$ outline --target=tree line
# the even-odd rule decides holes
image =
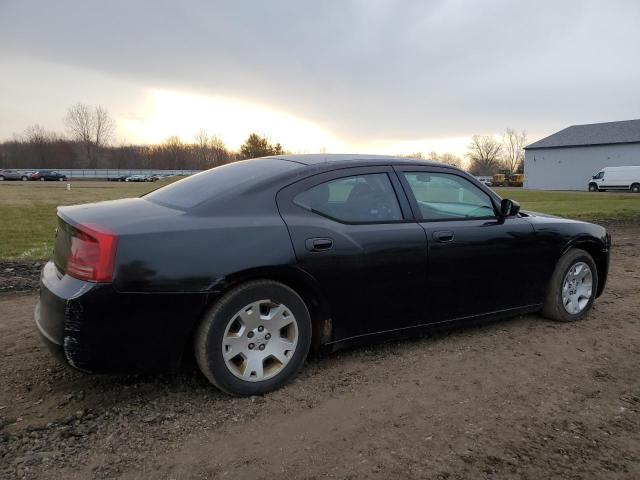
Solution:
[[[525,131],[520,132],[508,127],[500,139],[490,135],[473,135],[465,153],[468,163],[461,157],[451,153],[440,154],[434,151],[424,156],[420,151],[406,156],[410,158],[431,160],[465,169],[474,175],[492,175],[500,170],[507,170],[512,173],[524,171],[524,148],[527,143],[527,136]]]
[[[518,132],[508,127],[500,140],[492,136],[486,136],[474,135],[470,143],[467,148],[467,157],[469,160],[469,172],[475,175],[492,175],[499,170],[507,170],[510,172],[522,172],[524,168],[524,148],[527,143],[527,136],[525,131]]]
[[[244,159],[285,153],[282,145],[256,133],[250,134],[238,151],[230,150],[219,137],[202,130],[196,133],[192,142],[184,142],[177,136],[171,136],[159,144],[149,145],[126,144],[114,145],[115,123],[106,109],[100,106],[94,107],[79,103],[69,108],[64,118],[67,134],[50,131],[40,125],[30,126],[10,140],[0,143],[0,168],[29,169],[81,168],[94,169],[205,169]]]
[[[67,135],[48,130],[40,125],[30,126],[10,140],[0,143],[0,168],[30,169],[80,168],[129,169],[206,169],[243,159],[287,153],[282,145],[256,133],[251,133],[237,151],[228,148],[219,136],[199,130],[191,142],[184,142],[177,136],[172,136],[157,144],[151,145],[124,144],[114,145],[115,122],[103,106],[94,107],[79,103],[69,108],[64,118]],[[406,156],[411,158],[432,160],[462,168],[466,168],[474,175],[490,175],[502,168],[514,172],[522,169],[525,145],[527,140],[526,133],[507,128],[501,139],[490,136],[473,135],[465,156],[468,162],[456,154],[431,152],[425,155],[419,152]]]

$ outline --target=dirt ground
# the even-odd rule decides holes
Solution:
[[[87,376],[58,365],[41,344],[32,321],[35,293],[2,293],[0,301],[0,478],[263,478],[556,479],[640,479],[640,225],[614,226],[614,246],[608,287],[587,318],[575,324],[557,324],[534,315],[441,333],[419,340],[358,348],[310,360],[297,380],[288,387],[263,397],[231,398],[218,392],[190,367],[174,376]]]

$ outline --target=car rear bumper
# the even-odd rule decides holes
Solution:
[[[40,306],[40,302],[38,302],[35,307],[34,316],[35,322],[42,339],[45,344],[54,357],[59,361],[63,363],[68,363],[65,357],[63,346],[59,339],[54,338],[49,330],[42,325],[42,319]]]
[[[118,292],[111,284],[85,282],[60,273],[52,262],[48,262],[42,271],[40,297],[34,313],[35,322],[44,342],[56,358],[82,371],[98,373],[115,373],[174,370],[179,364],[186,344],[195,326],[204,313],[208,299],[207,294],[143,294]]]

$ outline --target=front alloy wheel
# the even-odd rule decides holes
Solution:
[[[588,252],[578,248],[573,248],[565,253],[559,260],[549,283],[542,310],[543,316],[555,320],[567,322],[581,319],[591,309],[596,294],[598,283],[598,273],[594,260]]]
[[[569,314],[574,315],[581,313],[587,306],[591,298],[593,290],[593,276],[590,267],[584,262],[576,262],[569,270],[566,274],[563,282],[562,293],[562,299],[564,308]]]

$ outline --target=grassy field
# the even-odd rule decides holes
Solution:
[[[592,221],[605,220],[621,220],[640,219],[640,195],[628,193],[596,192],[580,192],[534,191],[515,188],[495,188],[496,192],[503,198],[510,198],[519,202],[523,210],[529,210],[567,217]]]
[[[66,182],[0,182],[0,260],[23,260],[43,259],[50,256],[56,220],[55,214],[57,205],[66,205],[138,196],[162,185],[164,182],[148,183],[119,183],[82,181],[72,183],[71,191],[66,189]],[[496,189],[501,196],[511,198],[520,202],[523,209],[588,220],[619,219],[640,219],[640,195],[624,193],[551,192],[529,191],[517,189]]]
[[[68,190],[65,182],[0,182],[0,260],[13,259],[41,259],[50,257],[56,223],[56,207],[60,205],[68,205],[139,196],[162,185],[168,181],[164,180],[152,183],[133,183],[78,181],[72,183],[72,188]]]

